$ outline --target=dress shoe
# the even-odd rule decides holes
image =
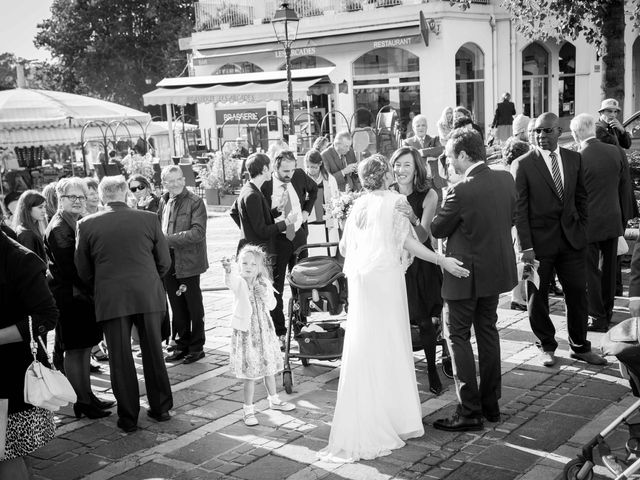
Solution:
[[[434,428],[441,430],[457,432],[468,431],[478,431],[483,429],[483,424],[481,418],[474,418],[464,417],[456,413],[450,418],[439,419],[434,422]]]
[[[159,422],[163,422],[168,421],[172,418],[171,417],[168,411],[166,412],[162,412],[158,413],[153,411],[149,408],[147,411],[147,416]]]
[[[483,415],[485,419],[489,422],[494,423],[500,422],[501,416],[500,412],[496,413],[484,413],[483,411]]]
[[[607,360],[603,357],[597,354],[592,351],[583,352],[582,353],[574,352],[570,354],[571,358],[583,361],[593,365],[603,365],[607,364]]]
[[[90,403],[87,404],[83,403],[74,403],[73,410],[76,418],[81,418],[83,415],[90,419],[94,419],[103,418],[110,415],[112,412],[103,410]]]
[[[604,322],[590,319],[587,326],[587,330],[593,332],[599,332],[606,333],[608,330],[608,325]]]
[[[554,366],[556,362],[556,358],[554,354],[554,352],[542,351],[544,352],[541,352],[539,357],[542,365],[546,367],[550,367]]]
[[[93,393],[90,393],[91,404],[102,410],[105,410],[110,408],[114,406],[116,402],[115,401],[107,400],[103,400],[99,398],[92,392]]]
[[[121,418],[117,420],[117,426],[126,433],[130,433],[135,432],[138,428],[136,424]]]
[[[442,394],[443,386],[436,369],[434,365],[434,368],[428,368],[427,372],[428,374],[429,386],[429,390],[436,396]]]
[[[526,311],[527,311],[527,305],[525,305],[515,302],[511,302],[510,307],[511,310]]]
[[[563,296],[563,289],[558,285],[554,282],[554,283],[550,285],[549,289],[549,293],[550,293],[556,296]]]
[[[188,364],[193,363],[203,358],[204,358],[205,355],[204,351],[199,351],[201,352],[196,352],[190,353],[186,356],[183,363]]]
[[[172,354],[165,357],[165,361],[170,362],[174,362],[185,359],[189,353],[186,351],[175,350]]]

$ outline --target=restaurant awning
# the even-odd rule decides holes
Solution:
[[[164,79],[157,84],[159,88],[143,95],[144,105],[160,105],[167,104],[184,105],[194,103],[251,103],[287,99],[286,71],[273,71],[226,75],[214,75]],[[292,86],[294,98],[303,98],[310,94],[331,93],[334,89],[328,77],[334,67],[302,69],[292,71]]]
[[[0,148],[5,148],[39,146],[49,147],[63,145],[81,145],[81,127],[43,127],[36,128],[0,129]],[[116,133],[116,139],[136,139],[143,136],[143,130],[136,124],[130,124],[126,129],[121,126]],[[86,128],[84,138],[85,142],[102,141],[104,136],[100,128],[94,126]],[[153,121],[146,129],[146,136],[167,135],[168,131],[166,125],[157,125]],[[107,141],[115,139],[110,132],[107,135]]]

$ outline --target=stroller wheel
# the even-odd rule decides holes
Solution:
[[[302,365],[306,367],[310,365],[309,359],[307,358],[301,358],[301,361]]]
[[[451,379],[453,378],[453,371],[452,364],[450,358],[443,358],[442,361],[442,370],[445,376]]]
[[[565,480],[592,480],[594,475],[592,470],[593,466],[593,463],[585,461],[586,460],[582,458],[578,458],[573,460],[566,464],[563,471]]]
[[[291,371],[284,371],[283,374],[283,384],[285,391],[287,394],[291,394],[293,392],[292,385],[293,387],[292,375]]]

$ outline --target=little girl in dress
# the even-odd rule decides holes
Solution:
[[[270,409],[290,411],[296,408],[294,404],[281,400],[276,392],[275,374],[283,371],[283,360],[278,338],[268,312],[277,306],[269,276],[265,253],[259,246],[247,245],[238,254],[237,263],[238,271],[232,270],[231,259],[222,258],[222,265],[225,271],[225,283],[234,294],[230,359],[230,371],[238,378],[244,379],[244,400],[243,413],[244,423],[248,426],[258,425],[258,420],[255,415],[253,400],[256,380],[262,378],[267,390]]]

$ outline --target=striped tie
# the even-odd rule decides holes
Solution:
[[[564,191],[562,182],[562,178],[560,172],[556,154],[552,151],[550,154],[552,169],[553,179],[556,187],[557,193],[562,201],[564,196]]]

